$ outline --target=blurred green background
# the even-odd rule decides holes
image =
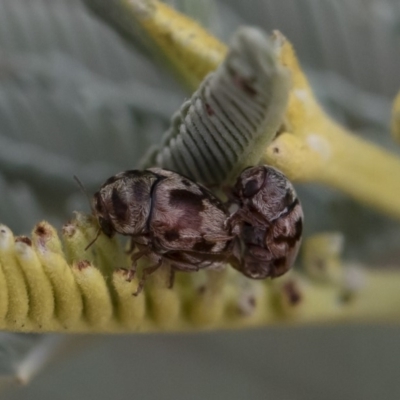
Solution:
[[[168,126],[171,115],[189,95],[160,65],[155,65],[95,17],[77,0],[0,0],[0,220],[17,234],[28,233],[36,222],[45,219],[59,227],[71,217],[73,210],[88,210],[88,205],[71,177],[76,173],[91,193],[108,177],[119,171],[133,168],[149,146],[157,141]],[[30,351],[45,339],[41,336],[0,335],[0,363],[5,399],[77,398],[118,399],[304,399],[400,399],[399,373],[400,368],[399,327],[372,326],[267,328],[251,331],[180,335],[91,336],[74,338],[49,366],[26,387],[11,386],[13,372]],[[196,19],[225,42],[240,24],[256,25],[267,31],[278,28],[291,40],[320,100],[331,115],[358,134],[400,154],[388,132],[391,102],[400,86],[400,2],[396,0],[183,0],[170,0],[171,4]],[[398,266],[400,257],[400,232],[398,222],[363,207],[338,192],[315,185],[302,185],[297,188],[305,209],[307,234],[329,230],[340,230],[346,237],[346,259],[377,268]]]

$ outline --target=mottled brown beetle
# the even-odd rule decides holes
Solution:
[[[254,279],[275,278],[287,272],[293,264],[297,255],[300,246],[302,234],[303,216],[302,208],[291,183],[281,172],[272,167],[264,165],[262,166],[250,167],[242,171],[232,191],[232,202],[237,204],[238,208],[228,219],[227,224],[236,237],[234,253],[235,257],[230,261],[234,267],[246,276]]]
[[[116,233],[131,236],[131,252],[137,247],[138,252],[132,253],[132,276],[135,272],[136,264],[141,257],[146,256],[150,259],[152,264],[143,271],[137,294],[142,290],[146,277],[155,271],[164,263],[171,265],[171,287],[173,282],[173,274],[174,270],[185,271],[197,271],[204,268],[213,268],[222,265],[229,257],[231,253],[232,237],[226,224],[228,213],[225,205],[206,188],[174,172],[158,168],[151,168],[144,170],[132,170],[120,173],[108,179],[94,196],[92,202],[93,213],[97,217],[102,232],[111,238]]]

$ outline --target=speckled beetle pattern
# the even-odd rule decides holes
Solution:
[[[92,209],[103,233],[110,237],[117,233],[131,237],[132,265],[132,275],[134,275],[137,261],[144,255],[151,260],[151,265],[143,271],[137,294],[142,290],[146,277],[165,263],[170,265],[172,274],[175,270],[184,271],[197,271],[204,268],[215,268],[227,262],[231,253],[232,236],[226,223],[229,214],[224,204],[206,188],[174,172],[157,167],[144,170],[131,170],[120,173],[108,179],[94,196],[92,202]],[[171,287],[174,280],[171,274]]]
[[[238,207],[227,221],[227,225],[236,237],[234,249],[234,256],[231,262],[233,266],[247,277],[255,279],[273,278],[283,275],[292,267],[298,252],[301,243],[303,222],[303,211],[292,184],[280,171],[270,166],[263,165],[244,169],[238,178],[231,194],[233,203]]]
[[[151,266],[144,269],[136,294],[141,292],[146,278],[164,264],[171,266],[171,287],[173,282],[173,271],[196,271],[206,268],[216,268],[228,262],[245,276],[254,279],[274,278],[280,276],[289,270],[293,264],[301,243],[303,220],[302,208],[291,183],[281,172],[271,166],[248,167],[242,171],[230,193],[231,201],[225,204],[205,187],[183,176],[168,170],[157,168],[151,168],[144,170],[131,170],[120,173],[108,179],[94,196],[92,202],[92,210],[99,223],[99,230],[110,237],[117,233],[131,237],[131,248],[132,258],[131,277],[135,274],[137,261],[145,256],[151,260]],[[231,203],[236,203],[237,208],[230,216],[227,210]]]

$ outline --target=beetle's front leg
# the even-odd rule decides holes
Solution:
[[[156,264],[146,268],[143,270],[142,275],[137,288],[136,292],[133,293],[134,296],[137,296],[142,292],[143,288],[148,276],[152,274],[161,267],[162,263],[162,259],[160,258]]]

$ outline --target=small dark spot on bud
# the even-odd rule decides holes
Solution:
[[[250,296],[248,299],[248,304],[253,308],[257,307],[256,306],[256,298],[254,296]]]
[[[67,222],[62,228],[62,232],[64,236],[72,237],[76,232],[76,228],[71,222]]]
[[[1,229],[0,232],[2,233],[6,233],[6,230],[5,229]]]
[[[46,229],[46,227],[42,224],[40,224],[36,227],[35,232],[38,236],[44,236],[49,233],[48,232]]]
[[[90,266],[91,264],[90,262],[86,260],[82,260],[77,263],[77,267],[80,271]]]
[[[340,292],[339,298],[339,302],[342,304],[348,304],[354,300],[354,292],[353,292],[349,290],[343,290],[341,294]]]
[[[298,305],[301,301],[302,299],[302,295],[297,284],[293,281],[288,281],[290,282],[285,283],[283,287],[283,290],[285,294],[286,295],[290,305],[294,306]]]
[[[280,151],[278,147],[274,147],[273,149],[273,153],[278,154],[279,154]]]
[[[29,246],[32,246],[32,243],[31,239],[26,236],[19,236],[15,238],[15,242],[19,242],[24,243]]]
[[[202,295],[206,292],[206,285],[202,285],[198,288],[198,292],[201,296]]]
[[[211,106],[207,103],[205,103],[205,108],[208,115],[211,116],[215,115],[215,113]]]
[[[233,83],[240,89],[248,95],[248,96],[253,97],[257,95],[257,92],[252,85],[252,81],[241,76],[235,71],[231,69],[229,72],[230,72],[233,80]]]
[[[252,295],[248,296],[247,296],[240,301],[238,305],[238,313],[243,316],[247,317],[252,315],[254,312],[255,307],[256,309],[256,298]]]

